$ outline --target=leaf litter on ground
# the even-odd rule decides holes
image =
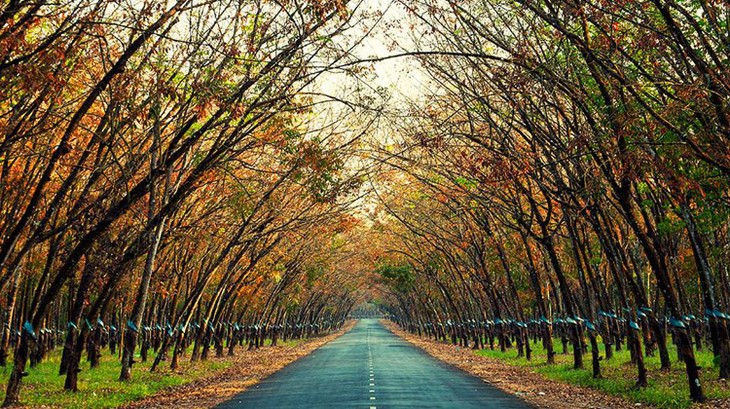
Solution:
[[[186,384],[169,388],[127,405],[124,409],[153,409],[174,407],[178,409],[213,407],[232,398],[236,395],[255,385],[289,364],[311,353],[320,347],[344,334],[355,325],[355,321],[348,321],[342,329],[323,336],[308,339],[295,345],[266,346],[248,351],[241,350],[233,357],[217,358],[233,360],[233,365],[224,370]]]
[[[648,408],[648,405],[634,403],[620,397],[611,395],[592,389],[550,380],[528,368],[513,366],[497,360],[486,357],[475,355],[472,349],[439,342],[429,339],[423,338],[400,329],[392,322],[383,320],[384,325],[395,334],[439,360],[457,367],[471,374],[500,389],[517,396],[536,408],[567,409],[581,408],[588,409],[635,409],[639,407]]]

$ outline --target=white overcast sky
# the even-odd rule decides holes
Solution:
[[[409,27],[412,22],[401,5],[395,3],[391,0],[363,0],[362,11],[370,14],[376,11],[383,12],[383,18],[374,28],[371,34],[352,53],[358,58],[365,59],[389,56],[414,49]],[[410,57],[403,57],[372,63],[376,77],[367,79],[367,84],[373,88],[380,87],[386,88],[392,96],[392,102],[416,99],[423,93],[425,77],[417,60]],[[351,83],[344,75],[332,75],[328,74],[319,81],[321,89],[326,93],[341,96],[341,89]],[[374,22],[370,20],[360,21],[363,26],[372,27]],[[354,34],[359,35],[363,31],[355,30]],[[392,47],[397,42],[397,48]]]

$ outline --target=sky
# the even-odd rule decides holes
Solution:
[[[405,114],[408,105],[419,100],[427,88],[426,77],[416,59],[411,57],[403,57],[363,64],[371,70],[370,75],[360,76],[356,78],[339,73],[325,73],[318,78],[315,89],[341,100],[351,101],[358,100],[351,88],[359,86],[365,89],[366,93],[374,94],[376,89],[381,88],[387,91],[385,96],[376,98],[372,105],[373,108],[385,103],[389,112],[399,116]],[[360,45],[352,50],[352,60],[380,58],[402,53],[414,49],[410,28],[411,21],[404,8],[392,0],[362,0],[363,4],[355,17],[359,27],[353,29],[349,36],[349,41],[362,40]],[[351,110],[345,104],[327,103],[315,109],[310,119],[312,124],[325,127],[335,122],[340,131],[354,135],[368,125],[369,116],[366,109]],[[368,129],[368,141],[378,141],[372,145],[365,143],[362,148],[363,155],[361,159],[354,158],[347,166],[356,169],[368,168],[374,164],[368,158],[378,146],[387,145],[390,141],[399,139],[397,135],[397,125],[393,115],[379,116],[376,124]],[[372,212],[376,206],[377,198],[370,193],[355,202],[355,213],[365,221],[368,213]],[[372,16],[377,12],[383,13],[381,18],[376,24],[376,18],[361,18],[363,14]],[[367,29],[372,29],[369,35],[363,39],[362,37]],[[366,183],[365,191],[376,187]],[[340,38],[335,41],[348,41]],[[329,97],[321,97],[323,101]]]
[[[359,37],[365,29],[372,28],[372,32],[351,52],[355,58],[368,59],[384,57],[414,49],[409,26],[413,23],[402,6],[391,0],[364,0],[357,13],[372,15],[378,12],[382,13],[382,17],[377,23],[375,17],[362,19],[356,15],[362,28],[353,32]],[[409,56],[364,64],[364,66],[372,67],[374,76],[369,76],[366,81],[367,85],[373,88],[381,87],[387,89],[394,103],[401,102],[412,99],[417,99],[423,93],[425,77],[422,73],[419,63]],[[339,74],[326,74],[320,81],[320,86],[323,91],[340,96],[341,89],[352,85],[351,79]]]

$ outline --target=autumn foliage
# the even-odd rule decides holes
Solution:
[[[335,128],[313,123],[312,100],[301,92],[334,62],[330,38],[347,29],[349,16],[341,2],[195,2],[183,0],[166,2],[81,1],[65,3],[11,1],[3,3],[0,14],[0,286],[3,331],[0,346],[0,365],[13,364],[4,405],[18,403],[23,375],[53,348],[64,348],[60,372],[66,375],[66,389],[75,390],[83,351],[94,367],[106,346],[121,357],[121,380],[130,379],[137,352],[146,361],[150,350],[156,351],[152,371],[165,360],[174,368],[188,347],[193,347],[192,360],[206,359],[212,347],[219,356],[246,342],[251,349],[281,338],[310,336],[339,326],[356,299],[357,284],[339,270],[331,240],[355,226],[347,212],[350,194],[359,188],[359,177],[342,166],[352,152],[341,148],[353,140]]]

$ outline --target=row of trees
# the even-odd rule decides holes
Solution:
[[[0,363],[12,354],[13,366],[3,406],[17,404],[29,357],[35,365],[57,344],[64,345],[60,372],[66,375],[65,389],[76,390],[81,357],[86,348],[93,366],[103,345],[121,348],[120,380],[130,380],[140,341],[143,358],[151,346],[158,351],[153,370],[166,355],[174,368],[187,347],[194,343],[193,360],[205,357],[212,342],[220,353],[226,337],[230,351],[245,339],[258,347],[265,337],[301,336],[338,326],[357,299],[360,284],[340,269],[345,251],[341,237],[356,224],[347,211],[361,183],[357,171],[345,166],[364,131],[347,132],[345,120],[321,113],[315,122],[316,101],[306,96],[314,81],[348,53],[331,40],[353,28],[353,15],[339,1],[122,1],[88,0],[58,2],[10,0],[0,6],[0,307],[3,329],[0,345]]]
[[[723,2],[654,0],[581,2],[569,0],[467,1],[402,1],[414,20],[418,57],[434,90],[401,123],[402,140],[393,139],[383,152],[382,162],[389,171],[381,183],[383,210],[380,229],[391,238],[390,255],[382,258],[379,270],[390,289],[394,314],[413,329],[437,336],[452,331],[453,338],[493,334],[504,344],[512,337],[529,352],[529,336],[540,337],[552,363],[554,330],[572,347],[575,368],[582,368],[587,335],[590,339],[594,377],[601,377],[597,341],[601,335],[608,358],[615,345],[625,339],[638,369],[637,387],[647,385],[643,355],[659,352],[663,370],[673,365],[667,347],[670,334],[686,371],[691,399],[705,400],[694,353],[707,335],[722,378],[730,377],[730,336],[728,330],[730,302],[730,189],[730,44],[727,27],[730,11]]]

